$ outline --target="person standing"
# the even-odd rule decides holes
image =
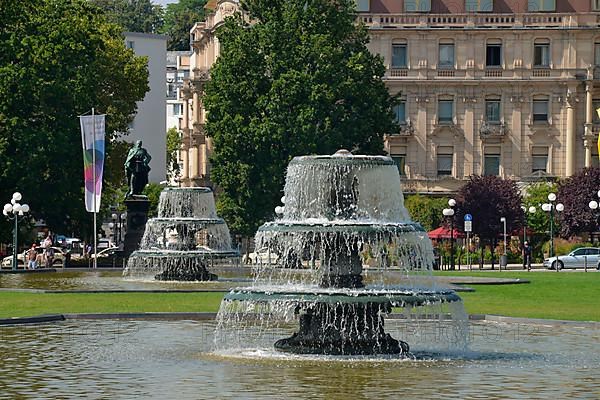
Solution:
[[[532,251],[531,247],[527,241],[525,241],[523,247],[522,254],[523,252],[523,269],[527,269],[529,272],[531,269],[531,257]]]
[[[26,253],[26,258],[28,263],[26,268],[34,270],[37,268],[37,254],[36,245],[34,242],[31,247]]]
[[[44,251],[44,260],[45,266],[46,268],[50,268],[52,267],[54,256],[53,241],[50,231],[47,236],[43,243]]]

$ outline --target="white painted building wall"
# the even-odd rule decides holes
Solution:
[[[166,55],[167,36],[132,32],[124,32],[126,46],[133,49],[136,55],[148,57],[149,85],[150,90],[142,101],[138,103],[138,110],[126,140],[133,143],[138,140],[142,140],[143,145],[152,157],[150,164],[151,169],[148,181],[158,183],[166,180],[166,132],[165,85]]]

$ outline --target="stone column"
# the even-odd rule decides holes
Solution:
[[[576,147],[576,137],[575,114],[575,104],[576,100],[574,91],[568,89],[566,102],[567,110],[566,125],[567,123],[566,132],[566,155],[565,176],[572,176],[575,171]]]
[[[189,99],[186,95],[183,100],[183,106],[182,129],[183,134],[182,137],[182,141],[185,143],[189,143],[189,104]],[[181,152],[181,157],[183,164],[182,177],[182,181],[185,182],[189,180],[189,146],[183,144]]]
[[[586,83],[586,116],[584,137],[585,159],[585,167],[592,167],[592,154],[591,149],[593,134],[593,114],[595,111],[593,108],[593,98],[592,94],[593,86],[592,80]]]

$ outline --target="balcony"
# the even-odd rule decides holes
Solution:
[[[404,123],[400,123],[398,131],[391,133],[390,136],[397,137],[412,137],[414,134],[415,130],[411,120],[407,119]]]
[[[506,28],[510,29],[515,28],[521,29],[529,27],[534,28],[563,28],[598,27],[596,13],[582,14],[554,13],[497,14],[481,13],[450,14],[412,13],[390,14],[360,13],[357,19],[370,29],[430,28]]]
[[[500,138],[504,137],[507,133],[507,128],[504,122],[493,123],[486,121],[482,121],[479,130],[480,137],[483,139],[496,138]]]

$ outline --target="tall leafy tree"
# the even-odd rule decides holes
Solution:
[[[205,15],[205,10],[206,0],[181,0],[178,2],[167,5],[164,15],[164,25],[161,31],[169,36],[168,46],[168,50],[175,51],[173,50],[182,51],[190,50],[190,31],[196,22],[204,21]]]
[[[557,194],[557,185],[552,182],[540,182],[528,186],[525,190],[526,194],[523,200],[527,222],[527,227],[534,233],[545,233],[549,228],[549,213],[543,211],[541,205],[548,202],[548,194],[552,192]],[[531,206],[535,207],[536,210],[533,214],[528,211]]]
[[[163,22],[163,17],[164,9],[159,5],[155,4],[150,0],[89,0],[94,4],[104,11],[109,21],[121,26],[124,31],[147,33],[157,33],[162,30]]]
[[[241,3],[247,17],[238,16],[227,18],[217,33],[222,52],[211,70],[211,80],[206,89],[205,103],[208,113],[207,132],[213,138],[215,151],[211,159],[212,177],[222,190],[218,203],[219,210],[235,232],[251,236],[262,222],[273,217],[273,209],[281,197],[286,167],[293,156],[308,154],[331,154],[342,147],[356,153],[379,154],[383,153],[383,135],[395,128],[391,108],[393,100],[381,79],[385,70],[381,57],[370,54],[367,48],[368,37],[365,28],[355,24],[354,0],[247,0]]]
[[[447,207],[448,198],[433,198],[429,196],[424,196],[417,194],[406,196],[405,203],[404,203],[413,221],[418,222],[428,231],[435,229],[441,224],[443,217],[443,209]]]
[[[119,149],[118,132],[126,132],[136,110],[136,101],[142,100],[148,88],[146,59],[135,57],[132,51],[125,48],[120,27],[108,23],[98,8],[83,0],[9,0],[0,7],[2,14],[9,8],[10,12],[2,16],[0,27],[0,138],[0,199],[9,200],[14,189],[19,189],[30,206],[34,217],[45,219],[52,230],[82,233],[89,229],[90,219],[83,202],[83,173],[81,140],[78,116],[87,113],[94,107],[98,113],[107,113],[107,168],[105,174],[106,189],[121,185],[123,178],[122,166],[114,171],[111,165],[119,163]],[[0,227],[0,238],[6,240],[11,232],[3,218]]]
[[[471,176],[468,183],[463,186],[459,191],[456,198],[457,203],[455,209],[455,226],[463,226],[464,214],[472,214],[472,225],[473,233],[478,235],[483,242],[488,243],[494,248],[498,238],[503,234],[503,228],[502,217],[506,217],[507,232],[510,233],[522,227],[524,215],[521,207],[522,199],[516,182],[489,175],[491,176]]]
[[[561,222],[559,231],[561,236],[567,238],[585,232],[593,232],[598,230],[598,211],[593,211],[588,207],[589,202],[593,200],[598,201],[597,193],[600,188],[600,168],[586,168],[574,175],[560,182],[558,189],[557,202],[560,201],[564,206],[564,211],[558,214]]]
[[[167,170],[168,177],[171,179],[178,177],[180,173],[180,167],[177,158],[177,153],[180,148],[182,143],[182,139],[177,129],[173,127],[167,130],[166,148],[167,154],[166,158]]]

